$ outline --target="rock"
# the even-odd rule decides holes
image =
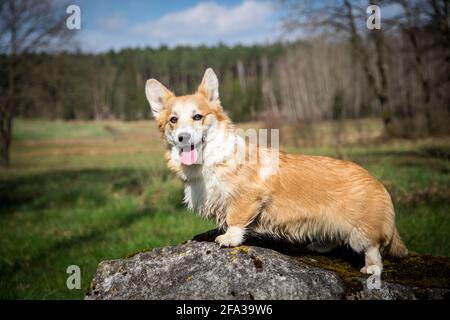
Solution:
[[[413,253],[407,258],[399,260],[384,260],[385,265],[379,289],[370,289],[367,284],[367,277],[358,272],[363,263],[363,257],[343,248],[337,250],[327,255],[317,255],[306,252],[303,247],[268,239],[254,238],[246,241],[245,245],[235,248],[220,248],[213,241],[218,231],[214,230],[198,236],[184,244],[164,247],[138,253],[125,259],[100,262],[86,299],[329,299],[439,299],[450,298],[450,258],[422,256]]]

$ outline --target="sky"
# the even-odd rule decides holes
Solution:
[[[158,47],[162,45],[174,46],[179,45],[214,45],[221,43],[232,45],[241,44],[270,43],[280,38],[281,32],[279,17],[279,10],[275,10],[275,1],[267,0],[163,0],[78,0],[70,2],[79,6],[81,10],[81,30],[77,31],[77,41],[83,52],[100,52],[112,49],[116,50],[126,47]]]

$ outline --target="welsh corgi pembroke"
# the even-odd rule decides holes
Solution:
[[[197,91],[193,95],[176,96],[157,80],[149,79],[146,84],[145,93],[160,131],[167,144],[166,156],[169,168],[177,174],[185,184],[185,202],[189,208],[206,218],[213,218],[224,232],[214,240],[221,246],[231,247],[240,245],[248,232],[284,239],[292,242],[311,241],[307,248],[316,252],[327,252],[339,245],[348,245],[356,252],[365,254],[365,266],[361,269],[362,273],[381,275],[382,268],[382,253],[397,257],[407,256],[408,252],[396,229],[394,208],[389,194],[383,185],[361,167],[351,162],[325,157],[287,154],[270,148],[257,147],[259,157],[252,163],[237,153],[249,150],[249,143],[236,132],[232,123],[222,107],[219,97],[219,81],[213,70],[208,68]]]

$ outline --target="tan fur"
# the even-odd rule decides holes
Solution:
[[[238,230],[249,231],[297,242],[308,240],[317,241],[324,244],[340,244],[348,245],[356,252],[364,252],[366,256],[366,265],[361,271],[367,273],[381,273],[382,266],[380,251],[396,256],[403,256],[408,253],[396,230],[394,208],[390,197],[384,186],[370,175],[368,171],[354,163],[325,157],[279,153],[279,166],[267,175],[261,175],[261,169],[272,161],[273,153],[269,150],[262,150],[256,164],[249,164],[234,155],[225,163],[220,163],[208,166],[183,166],[172,161],[168,152],[169,167],[182,178],[186,184],[187,192],[205,192],[200,198],[201,204],[192,204],[194,210],[197,205],[200,214],[205,217],[215,218],[219,226],[225,229],[234,228],[234,234],[217,239],[221,245],[237,245],[231,240]],[[178,101],[193,101],[204,115],[213,114],[223,132],[233,129],[228,116],[223,112],[220,102],[212,104],[208,99],[208,93],[201,85],[194,95],[176,97],[172,94],[167,94],[163,112],[157,120],[162,132],[175,126],[169,122],[172,105]],[[218,192],[209,192],[214,182],[210,179],[217,179]],[[249,145],[245,145],[248,151]]]

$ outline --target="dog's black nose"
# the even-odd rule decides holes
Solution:
[[[180,133],[178,136],[178,140],[180,143],[183,142],[189,142],[191,135],[188,133]]]

